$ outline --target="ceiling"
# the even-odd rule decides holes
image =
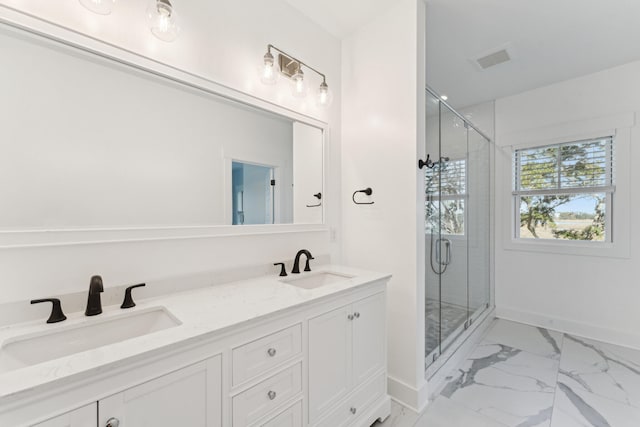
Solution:
[[[431,87],[442,94],[448,95],[450,103],[457,108],[472,105],[609,68],[640,59],[640,1],[634,0],[427,0],[427,81]],[[344,38],[395,4],[393,0],[285,0],[338,38]],[[506,46],[515,57],[510,61],[482,71],[471,59]]]
[[[387,8],[394,4],[394,0],[288,0],[284,0],[289,4],[320,25],[326,30],[338,38],[343,38],[349,35],[365,24],[372,20]]]

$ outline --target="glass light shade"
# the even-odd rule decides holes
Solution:
[[[116,0],[79,0],[79,3],[87,9],[97,14],[104,15],[109,15],[112,11]]]
[[[147,20],[151,31],[155,36],[161,40],[168,42],[174,41],[178,37],[180,30],[177,16],[175,10],[169,0],[150,0],[147,10]]]
[[[306,82],[304,78],[304,74],[300,68],[292,77],[292,90],[293,96],[299,98],[303,98],[307,96],[308,87]]]
[[[316,100],[318,107],[328,108],[331,104],[333,100],[333,95],[326,82],[322,82],[317,92],[317,96]]]
[[[260,75],[262,83],[269,85],[273,85],[277,82],[278,76],[278,72],[276,69],[273,55],[268,51],[264,56],[263,63],[260,69]]]

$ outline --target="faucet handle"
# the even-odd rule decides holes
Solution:
[[[56,298],[49,298],[45,299],[41,299],[31,300],[30,304],[36,304],[46,302],[52,302],[52,310],[49,318],[46,323],[55,323],[63,321],[67,319],[62,310],[60,300]]]
[[[281,266],[281,270],[280,271],[279,276],[284,277],[288,275],[286,271],[285,264],[286,263],[281,262],[279,263],[275,263],[272,265],[276,266],[280,265]]]
[[[140,283],[142,284],[138,284],[127,287],[125,291],[125,297],[123,302],[120,308],[123,309],[131,308],[136,306],[135,302],[133,301],[132,294],[132,289],[138,288],[140,287],[144,287],[147,285],[144,283]]]

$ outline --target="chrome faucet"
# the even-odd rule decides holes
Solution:
[[[304,249],[303,249],[299,251],[296,255],[293,267],[291,273],[295,274],[299,274],[300,272],[299,265],[300,261],[300,257],[303,253],[304,254],[306,258],[306,262],[305,266],[304,271],[311,271],[309,264],[310,260],[314,259],[314,258],[308,250]]]
[[[103,282],[100,276],[96,275],[91,278],[86,309],[84,314],[87,316],[93,316],[102,313],[101,298],[100,294],[104,291]]]

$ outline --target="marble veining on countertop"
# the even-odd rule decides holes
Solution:
[[[182,323],[175,327],[30,366],[4,372],[0,364],[0,400],[28,392],[40,386],[64,383],[65,379],[75,378],[80,375],[88,375],[146,353],[158,350],[189,340],[222,332],[228,328],[284,310],[310,303],[329,296],[350,290],[371,282],[388,279],[390,275],[335,265],[324,265],[309,273],[301,273],[299,278],[325,272],[333,272],[352,277],[312,289],[305,289],[285,283],[275,274],[137,301],[138,305],[127,312],[148,310],[155,307],[163,307]],[[123,311],[117,305],[104,307],[104,313],[96,317],[86,317],[81,313],[70,313],[66,321],[49,325],[44,320],[0,327],[0,352],[3,344],[19,336],[30,334],[40,334],[44,331],[54,332],[75,325],[88,324],[97,319],[117,316]]]

